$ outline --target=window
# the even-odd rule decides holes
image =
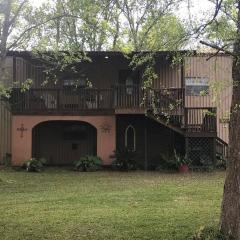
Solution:
[[[125,146],[128,150],[133,151],[137,150],[136,149],[136,137],[135,128],[131,125],[127,126],[127,127],[125,131]]]
[[[185,77],[186,94],[186,95],[191,96],[201,96],[208,95],[209,93],[209,91],[208,78],[196,77],[187,77],[186,79]]]
[[[126,93],[127,95],[131,95],[133,94],[134,86],[139,84],[139,73],[138,71],[134,71],[127,69],[123,70],[119,70],[119,77],[118,84],[119,84],[126,87]]]
[[[64,79],[63,82],[63,86],[67,87],[71,86],[80,87],[85,87],[86,85],[86,79]]]
[[[126,80],[126,91],[128,95],[132,95],[133,91],[133,78],[131,77],[127,77]]]

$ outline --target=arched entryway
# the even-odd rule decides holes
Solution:
[[[43,157],[47,159],[49,165],[71,165],[74,161],[87,154],[97,155],[97,130],[95,127],[88,123],[80,121],[46,121],[48,122],[43,122],[35,126],[32,131],[32,156],[37,158]]]

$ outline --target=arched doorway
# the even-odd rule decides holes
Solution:
[[[97,153],[97,129],[88,123],[77,121],[49,121],[38,124],[34,127],[32,131],[32,156],[38,158],[43,157],[47,159],[49,165],[71,165],[74,161],[87,154],[96,155]]]

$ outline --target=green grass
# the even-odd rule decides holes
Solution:
[[[154,172],[135,172],[123,173],[111,172],[81,173],[60,169],[48,169],[42,173],[17,172],[12,170],[0,170],[0,228],[0,240],[33,240],[37,239],[52,240],[57,239],[66,240],[85,239],[89,240],[93,239],[104,240],[147,239],[151,240],[158,239],[170,240],[177,239],[188,239],[200,227],[204,225],[217,226],[219,217],[224,178],[224,172],[212,173],[193,173],[184,175],[178,174],[165,174]]]

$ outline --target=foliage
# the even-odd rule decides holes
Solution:
[[[191,163],[190,159],[186,156],[188,155],[182,155],[177,153],[175,149],[173,154],[166,153],[168,154],[161,153],[160,156],[155,157],[152,161],[152,168],[157,170],[172,171],[176,171],[182,165],[186,164],[189,166]]]
[[[132,1],[118,0],[114,1],[108,0],[77,0],[73,1],[69,0],[63,0],[59,1],[51,1],[51,4],[46,3],[36,10],[34,17],[27,19],[32,22],[38,22],[42,19],[56,18],[52,21],[49,21],[35,31],[36,41],[31,42],[32,46],[41,49],[48,47],[48,49],[54,50],[58,49],[70,51],[83,50],[97,51],[108,50],[132,51],[151,50],[175,50],[182,46],[182,42],[187,40],[183,36],[186,32],[183,26],[180,22],[173,14],[172,10],[176,9],[182,0],[170,0],[166,2],[165,0],[148,0],[144,1],[140,0],[130,0]]]
[[[97,156],[89,155],[85,155],[78,160],[74,162],[74,168],[75,170],[84,172],[91,171],[95,171],[100,169],[102,162],[101,158]]]
[[[0,80],[0,101],[3,100],[9,99],[10,97],[11,89],[6,87],[4,87],[4,86],[1,82]]]
[[[200,156],[200,164],[202,167],[204,169],[208,171],[210,171],[214,170],[213,161],[213,160],[208,154],[202,153]]]
[[[46,80],[41,84],[44,86],[48,85],[48,84],[52,85],[52,83],[57,84],[59,77],[63,72],[66,74],[71,74],[71,76],[77,75],[79,78],[79,74],[81,74],[81,70],[77,68],[79,63],[82,62],[91,62],[91,59],[87,56],[85,52],[79,51],[74,52],[70,51],[66,52],[67,51],[57,51],[59,50],[48,52],[35,51],[34,52],[35,57],[40,58],[44,61],[45,70],[44,71],[46,74]],[[79,86],[79,82],[77,80],[74,84],[76,88]]]
[[[227,165],[227,159],[224,155],[220,154],[216,154],[216,160],[217,160],[216,164],[216,168],[221,169],[226,169]]]
[[[213,227],[201,227],[194,236],[193,239],[194,240],[234,240],[230,237],[227,237],[222,234],[219,230]]]
[[[165,14],[167,15],[161,17],[160,21],[158,21],[158,24],[154,25],[152,29],[149,31],[148,36],[147,38],[143,39],[143,45],[145,49],[150,49],[153,51],[174,51],[181,48],[186,44],[187,40],[187,32],[184,25],[181,22],[177,17],[172,14]],[[152,20],[148,19],[146,24],[144,27],[144,29],[148,27],[150,21]],[[140,34],[140,35],[144,33],[143,29]]]
[[[112,167],[114,170],[127,171],[132,170],[136,170],[137,168],[137,153],[136,151],[132,151],[126,148],[122,148],[124,149],[117,149],[111,157],[112,158],[114,159],[112,163]]]
[[[175,149],[174,150],[174,156],[176,163],[176,164],[179,168],[181,165],[188,165],[188,167],[191,163],[191,161],[188,157],[187,154],[183,155],[177,153]]]
[[[177,170],[177,167],[175,158],[173,154],[165,154],[163,153],[158,156],[154,157],[151,161],[151,165],[150,168],[157,170],[170,171],[168,170],[173,171]]]
[[[11,166],[11,154],[10,153],[6,153],[6,154],[3,158],[2,162],[4,166],[8,167]]]
[[[22,166],[22,167],[27,170],[25,171],[32,172],[41,172],[43,170],[44,166],[46,163],[47,162],[45,158],[32,158],[24,162]]]

